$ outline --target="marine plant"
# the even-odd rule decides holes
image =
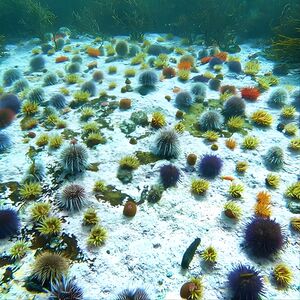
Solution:
[[[257,148],[259,144],[260,143],[258,138],[254,136],[247,135],[244,139],[242,145],[242,146],[244,149],[253,150]]]
[[[7,134],[0,132],[0,153],[1,153],[9,149],[12,145],[12,143],[9,136]],[[1,114],[0,112],[0,116],[1,118]],[[0,127],[1,129],[1,124]]]
[[[96,92],[96,86],[94,82],[92,81],[88,81],[84,83],[83,83],[81,87],[81,91],[84,92],[86,92],[90,94],[90,96],[95,96]]]
[[[97,225],[100,220],[94,208],[88,208],[85,212],[83,216],[83,224],[86,225]]]
[[[286,103],[288,96],[288,95],[287,91],[283,88],[279,88],[275,90],[274,90],[269,97],[268,102],[271,106],[280,107],[281,107]]]
[[[89,133],[94,133],[99,132],[100,128],[99,124],[96,122],[89,122],[85,124],[84,123],[83,129],[84,133],[88,134]]]
[[[27,116],[31,116],[36,114],[39,110],[39,107],[37,103],[35,102],[24,101],[22,105],[22,109],[21,109],[23,114]]]
[[[253,267],[245,265],[239,264],[232,269],[228,275],[228,283],[229,287],[232,292],[234,300],[240,300],[247,299],[258,300],[265,295],[263,277],[260,272]]]
[[[69,173],[73,175],[75,175],[85,171],[87,166],[88,166],[88,153],[85,147],[81,145],[76,143],[73,143],[64,148],[61,154],[61,164],[64,170]]]
[[[241,218],[242,212],[241,208],[240,207],[237,203],[233,201],[229,201],[225,203],[224,208],[224,213],[228,218],[235,219],[237,220]]]
[[[268,218],[254,217],[246,226],[244,239],[248,249],[256,256],[259,257],[268,258],[276,253],[283,248],[285,241],[285,237],[284,232],[280,224],[273,220]]]
[[[36,203],[32,206],[31,211],[31,217],[34,221],[39,222],[48,217],[51,209],[51,205],[47,202],[39,202],[41,203]]]
[[[82,209],[86,202],[87,198],[87,194],[85,189],[82,185],[74,183],[65,186],[60,193],[57,199],[57,203],[59,207],[65,210],[73,212],[75,211],[79,211]]]
[[[99,225],[95,225],[91,230],[91,231],[88,237],[87,244],[90,246],[94,247],[98,247],[104,244],[107,238],[107,230],[103,227]]]
[[[132,77],[135,77],[136,73],[136,70],[133,68],[127,68],[126,70],[125,68],[124,75],[124,76],[128,78]]]
[[[180,181],[181,174],[179,169],[174,165],[170,164],[166,165],[162,165],[164,166],[160,167],[160,178],[163,185],[166,188],[174,186]]]
[[[200,117],[199,121],[199,125],[200,129],[204,131],[211,130],[220,130],[224,121],[224,119],[223,117],[218,111],[214,110],[210,110],[208,111],[203,113]]]
[[[174,68],[170,67],[164,67],[162,73],[164,77],[165,78],[169,79],[174,77],[176,76],[176,72]]]
[[[53,217],[49,216],[51,217],[47,217],[41,220],[41,222],[37,228],[38,232],[39,232],[43,235],[49,235],[47,236],[58,235],[61,231],[62,227],[62,223],[60,219],[57,217]]]
[[[203,298],[203,294],[204,286],[201,278],[199,277],[197,278],[193,277],[187,282],[183,284],[180,290],[180,296],[184,299],[196,300],[200,300]]]
[[[89,133],[85,141],[86,145],[91,148],[91,147],[95,146],[99,144],[105,144],[106,142],[106,140],[104,136],[98,132],[92,132],[90,133]]]
[[[244,116],[245,112],[245,103],[243,99],[237,96],[233,96],[227,100],[224,104],[223,110],[222,112],[225,117],[228,118],[235,116]]]
[[[230,117],[227,122],[227,127],[228,125],[229,130],[234,131],[238,131],[243,128],[245,120],[240,116],[232,116],[234,117]]]
[[[78,83],[80,81],[80,77],[76,74],[67,74],[64,79],[66,83],[70,85],[73,84]]]
[[[83,292],[81,288],[77,285],[74,279],[70,279],[63,276],[62,278],[51,283],[51,293],[49,297],[49,300],[82,300],[83,298]]]
[[[138,159],[136,157],[132,156],[124,156],[119,162],[120,167],[124,169],[134,170],[138,168],[140,164]]]
[[[15,209],[11,208],[7,208],[1,207],[0,210],[0,239],[4,239],[12,236],[18,233],[21,226],[21,224],[18,212]]]
[[[111,74],[116,74],[117,72],[117,66],[112,65],[108,67],[108,73]]]
[[[26,200],[30,200],[37,199],[42,193],[42,188],[39,182],[30,182],[28,183],[24,183],[21,187],[19,192],[21,197]]]
[[[255,87],[245,87],[240,90],[242,98],[247,100],[256,101],[257,99],[260,95],[260,90]]]
[[[275,265],[273,272],[273,276],[275,280],[277,285],[281,288],[287,288],[292,282],[293,278],[293,274],[291,269],[286,265],[282,263]]]
[[[45,133],[41,133],[43,134],[39,135],[36,141],[36,145],[40,147],[45,146],[48,144],[49,140],[49,135]]]
[[[247,162],[245,161],[238,161],[236,165],[236,171],[240,173],[243,173],[247,171],[245,170],[247,170],[249,166]]]
[[[210,130],[206,131],[203,135],[203,137],[207,140],[211,142],[213,142],[217,141],[220,136],[219,136],[218,132]]]
[[[157,129],[162,127],[166,125],[166,122],[165,117],[161,112],[157,111],[152,114],[151,123],[151,125],[152,127]]]
[[[247,62],[244,67],[244,72],[245,74],[253,76],[257,74],[260,70],[260,64],[258,60],[251,60]]]
[[[279,187],[280,182],[280,178],[277,174],[269,173],[266,178],[265,180],[267,185],[271,187],[276,189],[277,188]]]
[[[217,259],[217,252],[215,248],[211,246],[207,247],[201,254],[201,256],[204,260],[205,261],[211,263],[216,263]]]
[[[300,137],[296,137],[296,138],[291,139],[289,143],[289,148],[294,151],[300,151]]]
[[[49,137],[49,147],[52,149],[56,149],[60,148],[61,144],[62,146],[63,140],[63,139],[61,135],[55,134]]]
[[[278,146],[272,146],[267,152],[264,158],[267,165],[267,166],[273,170],[277,170],[282,168],[284,163],[284,151]]]
[[[16,68],[12,68],[7,70],[3,73],[3,79],[2,77],[3,83],[3,84],[5,87],[10,86],[16,81],[20,79],[22,76],[22,74],[20,70]]]
[[[193,102],[193,99],[190,93],[186,91],[182,91],[177,94],[175,100],[176,106],[180,108],[187,108],[191,106]]]
[[[30,91],[27,96],[28,100],[28,101],[33,102],[39,103],[38,104],[43,102],[45,98],[45,93],[43,89],[38,87],[39,88],[35,88]]]
[[[214,178],[219,175],[221,171],[223,166],[223,162],[221,158],[219,156],[211,154],[205,154],[201,159],[198,165],[198,170],[199,174],[205,177],[210,178]]]
[[[288,197],[295,200],[300,201],[300,181],[297,182],[291,185],[286,189],[285,194]]]
[[[101,193],[107,190],[107,187],[104,181],[96,181],[94,185],[93,191],[96,193]]]
[[[285,134],[293,136],[294,135],[296,135],[298,130],[298,126],[294,123],[289,123],[285,125],[284,126],[284,130]]]
[[[296,110],[296,108],[294,106],[290,105],[286,105],[282,108],[281,113],[281,117],[287,119],[291,119],[295,116]]]
[[[154,67],[158,69],[162,69],[167,66],[168,66],[168,55],[166,54],[160,54],[154,61]]]
[[[84,103],[88,102],[88,100],[91,95],[88,91],[84,91],[81,90],[77,91],[73,94],[73,96],[74,100],[70,103],[74,102],[74,104],[79,105],[86,104]]]
[[[242,197],[242,193],[244,192],[244,186],[242,184],[232,183],[230,186],[228,191],[231,196],[235,198],[239,198]]]
[[[292,228],[296,231],[300,232],[300,218],[298,217],[292,217],[290,220],[290,224]]]
[[[16,114],[18,114],[20,111],[21,107],[21,103],[17,96],[13,94],[3,94],[0,98],[0,109],[9,109],[15,113]]]
[[[53,253],[48,251],[44,251],[37,256],[34,263],[32,270],[32,276],[43,284],[47,282],[55,282],[55,280],[61,280],[63,276],[65,276],[68,270],[69,266],[69,261],[65,257],[58,253]]]
[[[45,86],[49,86],[57,84],[58,80],[57,75],[54,73],[53,73],[50,72],[46,74],[44,78],[44,83],[43,85]]]
[[[201,195],[205,193],[208,189],[210,184],[209,185],[209,181],[202,179],[194,179],[193,181],[192,179],[191,189],[192,193],[194,193],[198,195]]]
[[[185,81],[189,80],[190,76],[190,70],[182,69],[180,70],[178,70],[177,75],[179,80],[184,82]]]
[[[10,249],[9,251],[10,255],[13,259],[20,259],[25,256],[29,249],[29,245],[26,241],[22,240],[18,240]]]
[[[117,296],[116,300],[129,300],[127,299],[136,300],[150,300],[150,298],[146,291],[145,290],[141,288],[136,288],[138,289],[126,289],[119,293]]]
[[[179,155],[180,148],[178,135],[177,134],[173,129],[162,129],[157,135],[154,144],[154,153],[160,157],[163,158],[169,159],[173,158],[177,158]]]
[[[45,60],[43,56],[41,55],[37,55],[35,56],[31,59],[29,63],[31,70],[31,71],[35,72],[42,71],[44,69],[46,61]]]

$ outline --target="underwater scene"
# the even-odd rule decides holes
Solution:
[[[300,0],[63,0],[0,0],[0,300],[300,300]]]

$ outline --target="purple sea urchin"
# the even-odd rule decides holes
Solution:
[[[150,300],[150,298],[144,289],[140,288],[136,288],[138,289],[126,289],[119,293],[116,299],[117,300]]]
[[[223,162],[221,158],[216,155],[209,154],[205,154],[207,155],[204,155],[199,163],[198,168],[200,175],[201,175],[208,178],[213,178],[219,175],[221,171],[223,164]]]
[[[162,183],[166,189],[167,188],[173,186],[175,186],[180,180],[180,173],[179,169],[175,166],[171,164],[167,165],[165,165],[160,168],[160,176]]]
[[[4,239],[5,238],[10,237],[18,232],[20,228],[20,220],[17,211],[11,208],[1,208],[0,211],[0,239]]]
[[[264,294],[264,289],[263,278],[257,270],[253,267],[247,266],[240,264],[231,271],[228,276],[229,286],[233,294],[232,300],[243,300],[247,299],[252,300],[259,300]]]
[[[252,219],[250,223],[247,224],[245,232],[245,241],[246,245],[253,254],[258,257],[263,257],[267,258],[281,250],[285,241],[285,237],[281,225],[274,220],[263,218],[257,217]]]

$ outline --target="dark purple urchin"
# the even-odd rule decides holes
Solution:
[[[252,254],[258,257],[262,257],[267,258],[281,250],[283,246],[285,241],[285,237],[282,229],[280,224],[273,220],[267,218],[255,217],[246,225],[245,236],[245,243],[248,248]]]
[[[77,286],[77,285],[74,280],[75,279],[67,279],[63,277],[60,281],[56,281],[55,283],[51,284],[51,294],[49,298],[49,300],[79,300],[83,299],[83,293],[81,288]]]
[[[0,210],[0,239],[4,239],[5,238],[10,237],[18,232],[20,228],[20,220],[17,211],[11,208],[3,208],[1,209]]]
[[[231,271],[228,276],[229,286],[233,293],[233,297],[232,300],[259,300],[264,294],[264,289],[263,278],[257,270],[253,267],[247,266],[240,264]]]
[[[216,57],[213,57],[209,62],[209,67],[212,68],[216,65],[222,65],[223,63],[224,62],[220,59]]]
[[[140,74],[139,78],[139,82],[142,86],[147,87],[154,87],[158,81],[158,79],[157,75],[154,71],[150,70],[147,70]]]
[[[174,186],[180,181],[180,177],[181,175],[179,169],[175,166],[171,164],[167,164],[169,165],[163,165],[160,169],[160,176],[162,183],[166,189],[167,188],[173,186]]]
[[[221,171],[223,164],[223,162],[221,158],[216,155],[213,155],[207,154],[205,155],[204,155],[199,163],[198,168],[200,175],[201,175],[208,178],[213,178],[219,175]]]
[[[136,288],[138,289],[126,289],[121,292],[117,297],[116,300],[150,300],[150,298],[144,289],[140,288]]]
[[[238,73],[238,74],[242,72],[242,70],[241,63],[238,61],[230,61],[227,63],[229,71],[236,73]]]

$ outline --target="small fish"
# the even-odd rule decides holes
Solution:
[[[230,176],[221,176],[221,179],[226,180],[233,181],[234,179],[234,177]]]

